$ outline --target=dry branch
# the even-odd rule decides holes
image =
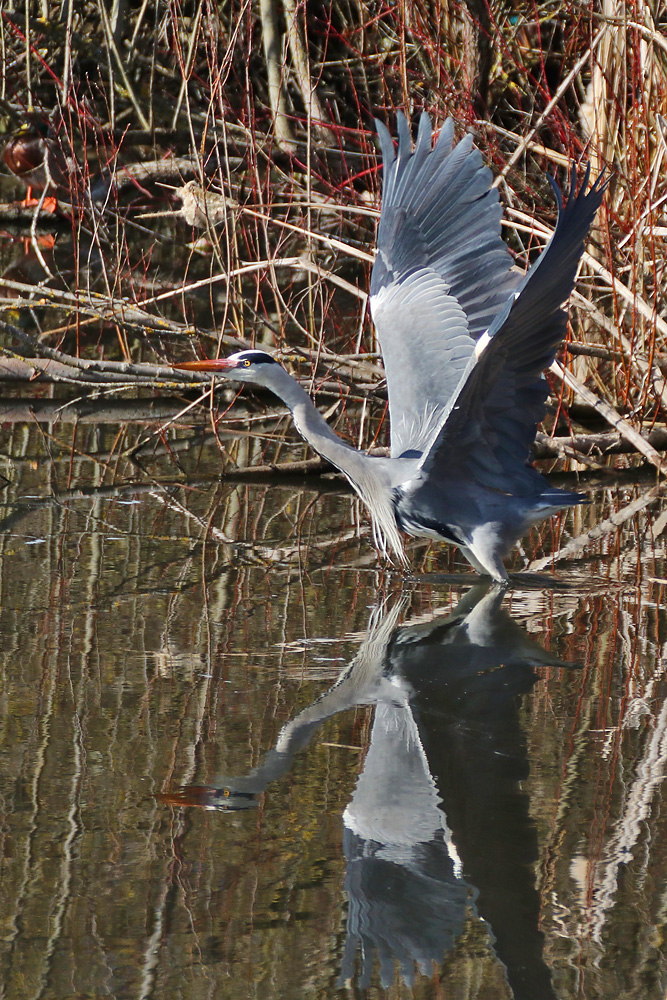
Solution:
[[[586,387],[573,373],[561,366],[558,362],[554,362],[550,371],[563,381],[569,388],[573,389],[583,401],[594,408],[603,418],[608,423],[642,455],[663,474],[667,474],[667,462],[643,436],[611,406]]]
[[[662,498],[667,490],[667,484],[661,484],[653,487],[638,498],[592,528],[574,538],[550,555],[531,562],[527,568],[531,572],[538,571],[549,567],[556,563],[576,558],[581,555],[590,544],[615,531],[637,514]]]

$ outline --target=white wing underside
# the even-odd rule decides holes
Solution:
[[[400,113],[397,119],[399,138],[398,151],[384,125],[377,123],[383,158],[383,192],[377,256],[372,270],[370,306],[384,360],[389,400],[392,458],[417,457],[432,445],[475,352],[475,344],[487,331],[517,285],[510,254],[500,235],[502,210],[490,172],[468,134],[455,146],[453,123],[446,122],[433,146],[430,117],[422,113],[414,149],[407,120]]]
[[[422,452],[428,449],[439,431],[447,405],[455,393],[475,351],[475,341],[470,334],[467,316],[457,299],[451,295],[444,279],[430,268],[422,268],[411,273],[406,281],[396,281],[383,287],[371,297],[371,311],[383,352],[388,387],[391,436],[391,456],[396,459],[408,452]]]

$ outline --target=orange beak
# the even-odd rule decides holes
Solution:
[[[190,371],[217,372],[224,372],[238,367],[238,362],[223,358],[216,359],[204,359],[196,361],[185,362],[171,365],[174,369]]]

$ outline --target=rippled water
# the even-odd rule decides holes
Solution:
[[[651,484],[598,490],[596,504],[560,526],[563,546],[580,536],[579,549],[548,578],[525,575],[506,596],[482,585],[444,547],[417,564],[433,572],[407,579],[378,565],[353,499],[338,487],[329,495],[279,482],[256,486],[220,480],[217,448],[179,452],[189,479],[176,483],[169,453],[157,445],[138,471],[121,462],[113,414],[103,425],[49,423],[48,398],[31,422],[5,411],[0,572],[2,850],[0,972],[4,997],[329,997],[338,993],[387,997],[664,998],[667,971],[662,940],[667,901],[663,780],[667,763],[663,517],[656,502],[586,543],[586,530],[649,492]],[[526,539],[517,569],[553,537],[550,529]]]
[[[207,413],[177,417],[182,401],[170,396],[107,399],[40,385],[3,390],[0,402],[0,795],[2,799],[0,989],[4,998],[309,998],[340,995],[538,1000],[664,999],[667,980],[663,935],[667,906],[663,781],[667,764],[665,562],[663,499],[650,476],[581,479],[593,501],[528,535],[512,559],[518,575],[507,594],[481,584],[452,549],[413,545],[411,578],[378,564],[363,512],[340,480],[236,482],[220,469],[302,457],[302,444],[260,413],[248,435],[247,404],[239,400],[212,434]],[[3,274],[26,280],[30,256],[15,245],[2,249]]]

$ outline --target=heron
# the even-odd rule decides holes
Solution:
[[[523,276],[516,273],[513,258],[501,235],[502,208],[493,176],[469,134],[455,144],[452,120],[445,122],[434,143],[430,117],[422,112],[414,145],[407,118],[400,112],[397,119],[398,149],[384,124],[375,120],[383,158],[382,202],[370,288],[370,309],[379,340],[386,376],[390,430],[389,456],[366,455],[343,440],[330,427],[300,384],[268,352],[246,349],[224,358],[183,362],[174,368],[218,374],[232,380],[264,387],[278,396],[291,412],[297,430],[311,447],[345,475],[370,512],[375,542],[380,553],[408,567],[403,535],[443,540],[457,546],[478,573],[505,584],[509,578],[503,561],[530,527],[559,510],[582,503],[583,495],[552,486],[530,463],[530,449],[545,411],[549,387],[544,376],[565,336],[567,317],[564,306],[572,291],[580,258],[606,186],[601,176],[589,187],[590,163],[579,180],[575,167],[570,170],[570,190],[565,202],[557,184],[552,181],[558,212],[555,230],[540,256]]]

